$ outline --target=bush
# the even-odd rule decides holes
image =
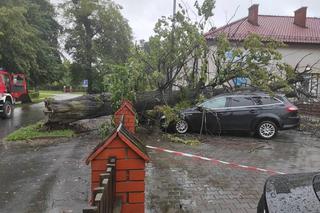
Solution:
[[[113,121],[111,122],[108,121],[108,122],[103,123],[99,128],[99,133],[102,138],[106,138],[109,134],[110,135],[113,130],[114,130],[115,126]]]
[[[179,115],[181,110],[185,109],[191,106],[191,103],[187,101],[183,101],[178,103],[173,107],[171,107],[167,105],[162,106],[158,106],[154,109],[157,111],[162,114],[166,117],[165,124],[163,125],[167,126],[172,122],[179,120]]]

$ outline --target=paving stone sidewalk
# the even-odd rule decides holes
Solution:
[[[152,160],[147,167],[147,187],[146,185],[147,212],[235,212],[239,213],[244,212],[256,212],[256,208],[260,197],[262,193],[265,180],[271,175],[264,172],[249,171],[197,159],[190,158],[152,150],[148,150]],[[226,161],[244,164],[250,166],[254,166],[292,173],[298,172],[317,171],[320,165],[320,158],[318,154],[320,150],[316,145],[320,145],[319,139],[301,133],[296,131],[290,131],[281,133],[277,139],[266,142],[249,136],[204,136],[202,145],[196,146],[191,146],[180,144],[170,143],[158,132],[144,134],[143,140],[150,145],[199,155]]]

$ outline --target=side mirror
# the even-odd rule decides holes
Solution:
[[[197,106],[197,110],[198,110],[202,112],[203,111],[203,107],[201,106]]]

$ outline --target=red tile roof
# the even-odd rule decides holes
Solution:
[[[229,40],[236,41],[241,41],[245,39],[250,33],[254,33],[260,35],[266,40],[270,38],[287,43],[297,43],[320,44],[320,18],[312,18],[308,17],[306,21],[306,28],[300,27],[294,24],[294,17],[290,16],[281,16],[259,15],[258,20],[259,26],[252,25],[248,22],[246,17],[217,29],[210,30],[205,36],[207,40],[212,40],[216,38],[219,34],[224,33],[228,35]]]

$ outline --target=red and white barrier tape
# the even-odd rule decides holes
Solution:
[[[192,155],[194,154],[180,152],[162,148],[158,147],[151,146],[147,145],[147,148],[155,150],[169,153],[181,156],[190,157],[190,158],[199,159],[212,162],[215,164],[221,164],[234,168],[238,168],[238,169],[254,171],[265,172],[273,174],[287,174],[285,173],[268,169],[264,169],[256,167],[243,165],[229,162],[224,161],[210,158],[205,157],[197,155]]]

